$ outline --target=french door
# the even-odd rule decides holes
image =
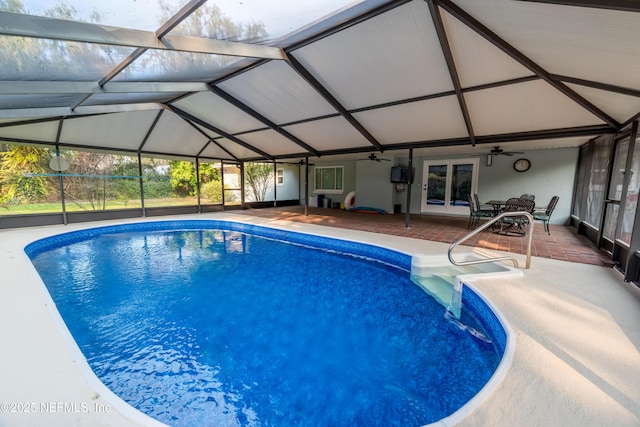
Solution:
[[[477,191],[477,181],[479,158],[466,159],[434,160],[425,161],[423,165],[423,187],[421,207],[421,212],[428,213],[435,213],[458,214],[462,215],[469,214],[468,196]]]

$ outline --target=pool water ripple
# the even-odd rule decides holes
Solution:
[[[81,240],[30,255],[66,323],[95,373],[109,388],[134,407],[169,425],[291,426],[424,425],[450,415],[475,395],[490,378],[502,357],[493,346],[478,340],[446,321],[442,307],[411,282],[406,269],[358,257],[284,243],[230,230],[157,231],[117,233]]]

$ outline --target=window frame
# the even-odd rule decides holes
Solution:
[[[313,193],[316,194],[344,194],[344,166],[340,165],[334,166],[316,166],[313,173],[314,178]],[[326,189],[318,188],[318,184],[317,175],[319,170],[334,169],[334,189]],[[336,178],[337,169],[341,171],[340,182],[340,188],[337,188],[338,181]]]
[[[284,180],[285,182],[284,176],[285,176],[284,172],[284,168],[276,168],[276,186],[284,186],[285,184]]]

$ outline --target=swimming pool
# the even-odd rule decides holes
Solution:
[[[484,386],[494,372],[505,348],[504,332],[473,291],[463,293],[463,321],[484,329],[493,342],[489,345],[446,321],[442,308],[409,280],[410,256],[379,247],[222,221],[170,221],[92,229],[43,239],[26,248],[75,339],[98,377],[122,398],[143,412],[171,425],[383,425],[422,425],[444,418],[460,408]]]

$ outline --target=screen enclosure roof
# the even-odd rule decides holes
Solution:
[[[416,0],[408,1],[363,0],[290,1],[138,0],[113,0],[99,3],[74,0],[0,0],[0,140],[11,143],[114,150],[148,155],[198,157],[229,161],[281,161],[329,156],[356,156],[371,152],[394,152],[404,156],[410,147],[418,154],[483,154],[493,146],[528,149],[578,146],[598,135],[621,132],[640,116],[640,8],[627,1]]]

